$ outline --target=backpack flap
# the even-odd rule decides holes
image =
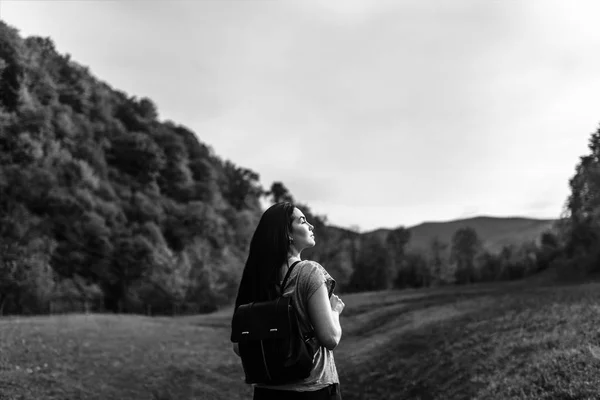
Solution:
[[[251,303],[239,306],[234,315],[232,321],[232,327],[231,342],[243,342],[257,340],[264,340],[289,337],[292,327],[292,319],[294,311],[292,307],[290,297],[281,297],[271,301]]]

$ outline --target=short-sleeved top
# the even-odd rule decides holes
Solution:
[[[308,314],[308,301],[311,297],[322,285],[326,285],[330,297],[335,287],[335,281],[319,263],[312,261],[302,261],[295,265],[291,272],[283,292],[283,296],[292,296],[292,300],[298,315],[302,332],[306,333],[314,330]],[[313,368],[310,374],[306,379],[296,382],[276,386],[260,384],[254,386],[281,390],[308,391],[318,390],[334,383],[340,383],[334,359],[333,351],[321,346],[315,337],[309,341],[315,351],[313,362]]]

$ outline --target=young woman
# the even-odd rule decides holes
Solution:
[[[312,226],[301,211],[289,202],[282,202],[272,206],[264,212],[255,231],[250,244],[249,254],[246,262],[236,300],[235,307],[255,301],[265,301],[273,298],[279,294],[280,286],[287,272],[289,266],[295,262],[300,261],[292,270],[284,291],[284,295],[292,296],[303,332],[309,332],[313,327],[316,337],[310,341],[315,351],[312,370],[309,377],[303,380],[285,385],[271,386],[259,384],[254,385],[254,400],[277,399],[328,399],[341,399],[338,376],[332,350],[338,345],[342,334],[339,317],[345,305],[339,297],[333,293],[335,281],[320,264],[313,261],[301,261],[301,252],[305,249],[315,246],[315,237]],[[234,350],[239,356],[238,343],[234,343]]]

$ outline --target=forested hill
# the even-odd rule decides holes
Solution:
[[[432,240],[436,237],[445,242],[450,243],[453,234],[460,228],[471,227],[476,231],[484,247],[490,251],[496,253],[500,251],[504,246],[515,245],[530,241],[538,241],[544,231],[551,230],[556,220],[509,217],[494,217],[482,216],[478,217],[442,222],[427,222],[409,228],[411,234],[410,247],[421,248],[427,248]]]
[[[451,244],[453,236],[459,229],[472,228],[477,234],[478,239],[481,243],[482,248],[492,253],[498,253],[506,246],[517,246],[531,242],[539,242],[543,233],[554,230],[557,220],[516,217],[498,217],[481,216],[440,222],[426,222],[406,228],[409,238],[406,244],[406,249],[417,251],[429,251],[432,241],[436,240],[446,244]],[[365,232],[360,236],[367,237],[377,237],[384,242],[393,230],[381,228],[373,231]]]
[[[504,246],[517,245],[527,242],[540,240],[542,233],[553,229],[556,220],[546,219],[537,219],[517,217],[498,217],[480,216],[476,217],[440,222],[426,222],[407,228],[410,232],[409,248],[415,248],[427,249],[434,238],[446,243],[451,243],[452,236],[458,229],[470,227],[475,230],[484,248],[494,253],[499,252]]]
[[[84,299],[95,307],[126,311],[159,311],[174,307],[204,310],[230,300],[237,287],[248,241],[260,215],[259,198],[262,194],[258,174],[218,157],[188,129],[175,123],[158,121],[156,106],[149,99],[132,97],[95,78],[87,68],[58,53],[50,39],[36,37],[22,38],[17,31],[0,21],[0,246],[0,312],[40,312],[49,307]]]

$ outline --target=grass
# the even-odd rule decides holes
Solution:
[[[600,344],[600,283],[531,287],[521,284],[500,284],[450,288],[363,293],[342,296],[347,306],[342,318],[343,338],[335,353],[344,399],[600,399]],[[163,399],[251,399],[253,390],[243,383],[243,370],[229,343],[230,309],[208,315],[173,318],[149,318],[140,316],[78,315],[0,319],[0,399]]]
[[[186,319],[150,318],[137,316],[89,315],[72,315],[68,316],[4,319],[0,324],[0,399],[148,399],[239,398],[244,388],[240,381],[237,358],[229,351],[230,345],[224,327],[205,327]]]

